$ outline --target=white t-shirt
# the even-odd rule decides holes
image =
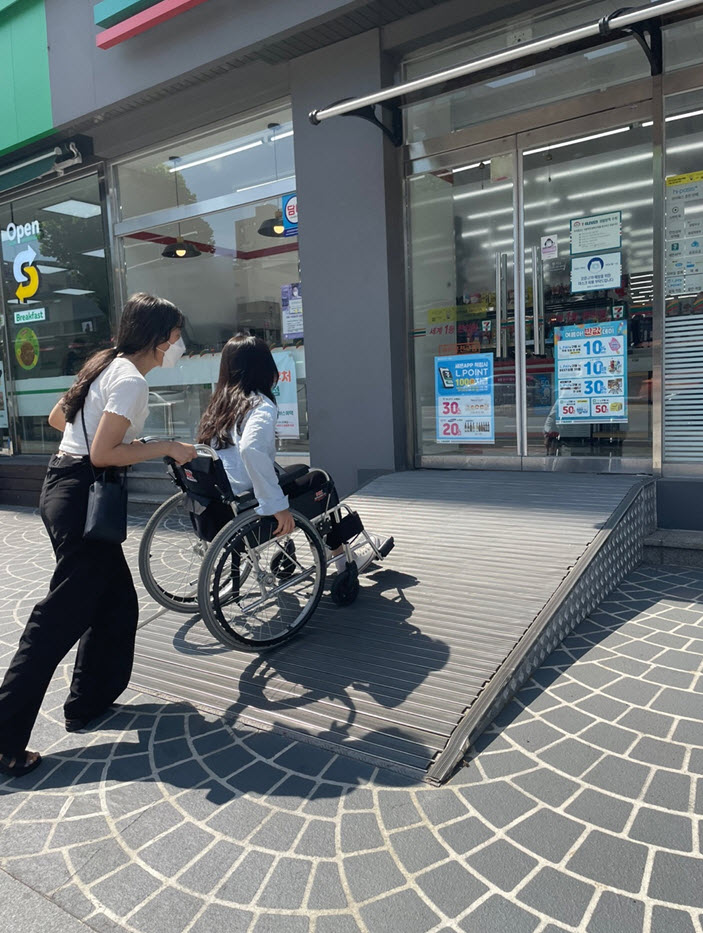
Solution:
[[[94,381],[90,387],[84,407],[85,424],[88,437],[91,445],[103,413],[110,412],[129,419],[130,425],[125,435],[124,443],[130,443],[140,435],[149,412],[148,405],[149,388],[146,380],[132,362],[122,357],[117,357]],[[60,448],[63,451],[77,455],[87,455],[87,451],[80,410],[76,415],[73,424],[67,422]]]

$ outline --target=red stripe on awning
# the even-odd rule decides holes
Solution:
[[[96,37],[96,46],[102,49],[109,49],[207,1],[205,0],[163,0],[159,3],[99,33]]]

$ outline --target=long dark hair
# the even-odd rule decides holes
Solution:
[[[255,393],[259,393],[275,403],[272,390],[278,380],[279,373],[269,347],[263,340],[257,337],[239,334],[229,340],[222,352],[219,376],[213,396],[199,423],[198,443],[213,444],[217,450],[233,445],[230,435],[233,427],[240,428],[249,411],[258,404]]]
[[[91,385],[119,354],[132,355],[148,350],[154,350],[160,344],[168,340],[173,329],[184,327],[184,317],[178,308],[168,300],[144,293],[135,293],[126,303],[120,320],[116,342],[113,348],[97,352],[88,359],[79,372],[75,382],[63,397],[62,406],[67,422],[72,423],[84,404]]]

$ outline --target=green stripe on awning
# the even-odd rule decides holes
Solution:
[[[6,168],[0,168],[0,192],[25,184],[51,172],[54,168],[57,157],[62,151],[58,148],[44,155],[31,160],[24,160],[15,167],[11,165]]]
[[[107,28],[121,22],[130,17],[156,5],[161,0],[102,0],[94,6],[94,20],[96,25]]]

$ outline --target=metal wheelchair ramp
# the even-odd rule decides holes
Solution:
[[[371,483],[350,499],[369,530],[395,536],[396,548],[380,568],[362,578],[362,591],[356,604],[340,609],[326,596],[298,639],[264,656],[231,651],[216,643],[198,619],[166,612],[140,630],[132,684],[147,692],[187,701],[246,723],[274,728],[378,764],[438,782],[445,778],[476,736],[554,646],[640,559],[642,541],[653,523],[653,485],[635,477],[506,472],[415,471],[385,476]],[[143,604],[142,617],[155,609]]]

